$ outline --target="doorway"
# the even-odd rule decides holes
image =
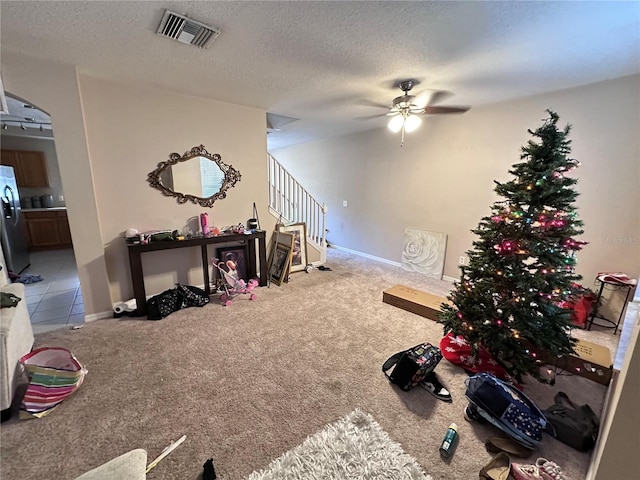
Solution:
[[[25,293],[34,333],[40,333],[61,328],[70,328],[84,323],[84,306],[67,217],[65,200],[55,147],[55,140],[50,115],[26,100],[7,93],[6,97],[8,113],[0,115],[2,150],[2,163],[13,166],[18,188],[20,212],[24,221],[24,238],[29,250],[29,266],[20,273],[18,280],[25,284]]]

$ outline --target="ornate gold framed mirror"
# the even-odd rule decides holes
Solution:
[[[203,207],[212,207],[216,200],[225,198],[227,190],[235,185],[241,178],[240,172],[222,161],[220,154],[210,154],[203,145],[195,147],[181,155],[177,153],[171,153],[168,161],[160,162],[155,170],[148,174],[148,181],[150,186],[161,191],[163,195],[175,197],[178,203],[182,204],[190,201]]]

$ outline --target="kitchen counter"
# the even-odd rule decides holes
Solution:
[[[35,212],[56,211],[66,211],[66,206],[62,207],[58,207],[44,208],[27,208],[29,209],[22,208],[23,213],[24,212]]]

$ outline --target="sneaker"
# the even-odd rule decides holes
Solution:
[[[476,404],[469,403],[464,411],[464,419],[470,422],[486,423],[486,420],[478,413]]]
[[[465,407],[464,412],[464,417],[466,421],[471,422],[479,421],[479,419],[475,412],[471,409],[473,404],[469,404]]]
[[[544,458],[538,458],[535,465],[540,471],[541,475],[544,480],[567,480],[560,468],[556,463],[548,460]]]
[[[437,398],[443,401],[450,402],[452,401],[452,397],[450,393],[442,384],[439,380],[435,372],[431,372],[424,378],[420,384],[423,388],[429,392]]]
[[[511,466],[511,474],[515,480],[547,480],[542,477],[541,470],[535,465],[521,464],[513,463]]]

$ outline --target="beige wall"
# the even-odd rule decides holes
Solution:
[[[126,229],[133,228],[142,231],[157,229],[182,230],[202,212],[208,212],[210,225],[221,227],[247,221],[252,215],[253,201],[260,207],[260,219],[269,222],[266,206],[268,202],[266,148],[265,111],[151,88],[120,84],[81,74],[79,78],[95,190],[112,298],[116,301],[131,298],[133,294],[129,274],[128,258],[123,236]],[[211,153],[219,153],[223,161],[241,171],[241,181],[210,209],[190,203],[179,205],[174,198],[164,196],[147,184],[147,175],[174,152],[182,154],[201,143]],[[200,249],[192,248],[144,254],[142,258],[148,296],[173,287],[175,282],[202,285]],[[267,229],[273,229],[274,219],[271,225],[260,225]]]
[[[404,147],[400,149],[400,138],[386,128],[277,150],[271,153],[319,200],[328,204],[328,238],[331,243],[393,261],[400,262],[404,229],[409,226],[447,233],[448,242],[444,275],[459,278],[458,258],[469,249],[475,237],[470,231],[490,210],[490,204],[498,198],[493,191],[493,180],[508,181],[510,166],[519,161],[520,149],[531,137],[526,130],[539,127],[548,107],[560,115],[560,125],[572,124],[572,156],[583,164],[575,173],[578,180],[578,212],[585,225],[582,239],[590,242],[578,256],[578,272],[584,276],[585,286],[593,286],[594,275],[600,271],[624,271],[635,277],[640,270],[640,138],[640,75],[473,109],[463,115],[425,117],[422,127],[417,132],[407,135]],[[348,207],[342,207],[343,200],[348,200]]]
[[[135,87],[77,74],[75,67],[2,52],[2,72],[5,90],[34,104],[51,115],[61,179],[64,190],[86,313],[89,318],[112,311],[112,303],[133,297],[126,249],[122,235],[129,228],[145,229],[181,229],[201,212],[208,211],[210,223],[219,226],[243,223],[252,216],[253,201],[257,203],[262,228],[272,232],[275,221],[268,213],[265,111],[149,88]],[[242,172],[242,180],[210,210],[191,204],[181,205],[148,186],[146,175],[173,152],[182,153],[202,143],[211,153],[220,153],[223,161]],[[175,282],[202,284],[199,249],[143,254],[147,294],[153,294],[172,287]]]
[[[1,67],[5,90],[30,102],[51,115],[56,143],[56,150],[74,246],[74,250],[83,296],[85,311],[89,316],[112,309],[99,221],[93,187],[91,166],[89,160],[75,67],[35,58],[2,52]]]

